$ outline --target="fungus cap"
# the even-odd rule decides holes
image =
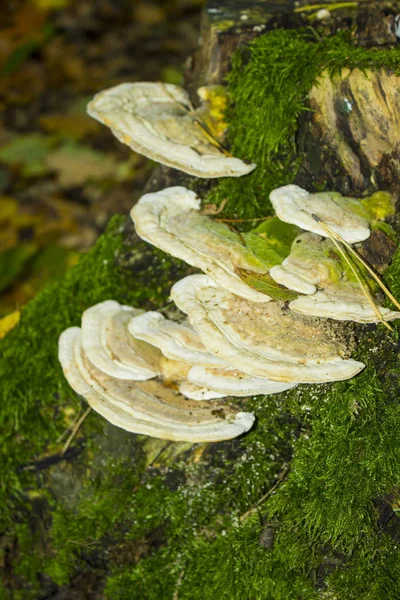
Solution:
[[[111,376],[126,379],[145,380],[156,376],[161,372],[158,365],[161,355],[157,349],[139,340],[135,340],[128,330],[128,323],[135,316],[142,314],[142,310],[124,306],[113,300],[108,300],[90,307],[82,314],[82,343],[85,354],[95,366]]]
[[[102,123],[110,127],[114,135],[123,143],[128,145],[131,149],[156,161],[198,177],[208,178],[241,176],[250,172],[255,168],[255,164],[248,164],[237,158],[231,157],[207,131],[192,108],[186,91],[175,85],[158,82],[139,82],[135,83],[123,83],[98,93],[88,105],[88,114]]]
[[[341,263],[334,245],[331,241],[315,234],[306,232],[300,235],[295,239],[292,245],[290,255],[279,265],[275,266],[270,269],[270,275],[275,281],[288,288],[303,294],[314,294],[318,287],[325,287],[340,280],[343,274]]]
[[[224,395],[242,397],[261,394],[266,395],[280,393],[290,389],[296,386],[297,382],[282,382],[272,381],[267,379],[250,376],[236,369],[230,368],[207,368],[199,366],[193,366],[188,374],[188,381],[200,387],[204,387]]]
[[[344,349],[341,344],[331,340],[321,327],[309,320],[305,319],[296,322],[296,315],[292,315],[289,322],[278,303],[262,304],[253,303],[237,297],[220,288],[206,275],[192,275],[176,283],[171,290],[171,297],[180,309],[188,315],[190,323],[197,331],[205,347],[212,353],[233,367],[253,376],[283,382],[314,383],[348,379],[352,377],[365,367],[362,363],[350,359],[344,360],[340,355]],[[280,318],[286,322],[280,329],[276,319],[281,310]],[[264,312],[271,304],[275,304],[274,308],[275,314]]]
[[[139,382],[115,379],[104,373],[91,364],[82,349],[80,328],[74,327],[68,329],[61,334],[59,341],[59,358],[65,377],[74,390],[85,398],[93,409],[115,425],[129,431],[168,440],[197,442],[206,441],[217,441],[234,438],[250,429],[255,421],[252,413],[238,412],[227,406],[187,401],[179,394],[168,388],[163,387],[161,383],[155,380]]]
[[[378,323],[379,319],[365,297],[358,283],[343,281],[332,285],[312,295],[300,297],[289,304],[290,309],[300,314],[326,318],[342,321],[353,321],[361,323]],[[400,318],[400,313],[378,305],[377,307],[384,320],[389,321]]]
[[[370,236],[368,216],[362,204],[357,199],[342,197],[338,192],[310,193],[296,185],[291,184],[273,190],[270,195],[270,199],[277,215],[283,221],[294,224],[306,230],[327,238],[327,232],[311,215],[316,215],[321,221],[350,244],[363,241]]]
[[[197,385],[188,381],[184,381],[179,385],[179,389],[180,393],[186,397],[191,400],[198,401],[207,401],[225,397],[229,394],[218,392],[202,386]]]
[[[225,288],[236,294],[257,302],[267,302],[271,299],[268,295],[258,292],[242,281],[235,271],[239,268],[256,273],[268,273],[268,266],[252,252],[244,247],[239,235],[231,230],[224,224],[213,221],[208,217],[200,214],[200,200],[194,192],[178,186],[164,189],[158,192],[144,195],[132,209],[131,214],[138,235],[147,242],[203,271]]]
[[[168,358],[190,364],[195,364],[205,366],[215,366],[224,364],[222,361],[207,352],[196,331],[188,323],[178,323],[165,318],[161,313],[154,311],[150,311],[130,319],[128,328],[131,334],[136,338],[153,345],[160,349],[163,355]]]

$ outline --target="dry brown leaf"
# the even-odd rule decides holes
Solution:
[[[46,160],[48,166],[57,172],[61,186],[68,187],[80,186],[89,180],[96,179],[101,179],[113,176],[117,168],[116,162],[113,158],[86,147],[71,145],[66,145],[49,154]]]

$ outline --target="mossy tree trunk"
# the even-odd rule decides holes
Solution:
[[[106,298],[154,309],[167,303],[170,285],[191,270],[137,239],[130,221],[118,216],[91,252],[58,285],[43,292],[26,308],[20,326],[6,337],[0,347],[1,422],[4,427],[2,482],[4,516],[2,592],[5,598],[60,598],[277,600],[317,598],[391,600],[400,598],[399,509],[400,469],[399,340],[380,326],[356,326],[357,355],[368,368],[352,381],[320,386],[303,386],[279,396],[252,398],[241,403],[258,417],[257,426],[242,439],[216,444],[168,443],[122,432],[91,412],[65,455],[59,436],[86,408],[65,383],[57,359],[57,337],[65,327],[78,324],[83,309]],[[258,163],[255,173],[239,180],[226,179],[211,185],[160,166],[149,183],[149,190],[182,183],[196,189],[208,203],[228,200],[223,214],[237,218],[254,218],[272,214],[267,194],[276,186],[295,182],[311,190],[334,189],[359,196],[386,189],[398,199],[400,53],[396,47],[396,17],[400,2],[321,3],[331,10],[325,15],[305,2],[234,2],[224,1],[205,7],[202,32],[203,44],[187,76],[193,96],[196,87],[225,79],[234,50],[233,68],[228,77],[231,99],[229,139],[235,154]],[[400,256],[395,254],[399,229],[397,212],[385,231],[376,230],[361,251],[381,271],[395,294],[400,295]]]

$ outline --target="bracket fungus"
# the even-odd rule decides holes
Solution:
[[[202,270],[220,285],[235,294],[256,302],[269,302],[271,297],[250,287],[236,274],[239,269],[256,274],[268,274],[269,267],[262,259],[244,245],[238,233],[231,231],[227,225],[214,221],[200,213],[200,200],[194,192],[180,186],[169,188],[142,196],[131,212],[137,233],[144,240],[166,252]]]
[[[369,221],[369,215],[361,202],[354,198],[344,197],[337,192],[310,193],[296,185],[291,184],[273,190],[270,195],[270,199],[278,217],[283,221],[294,224],[307,231],[326,237],[327,233],[325,228],[316,220],[315,216],[346,241],[351,244],[363,241],[370,236]]]
[[[290,255],[283,261],[281,265],[275,266],[270,270],[271,277],[283,285],[304,295],[292,300],[288,306],[291,310],[304,315],[365,323],[369,323],[393,320],[400,317],[400,313],[377,305],[367,282],[357,281],[357,264],[351,261],[351,256],[344,260],[339,251],[340,246],[335,246],[335,239],[330,240],[311,233],[303,233],[294,240]]]
[[[130,319],[128,328],[134,338],[142,340],[159,348],[164,356],[170,359],[183,362],[192,365],[199,365],[207,367],[212,366],[224,365],[223,361],[207,352],[196,331],[188,323],[177,323],[165,318],[160,312],[150,311]]]
[[[111,376],[99,369],[89,360],[82,347],[82,333],[80,328],[72,327],[62,333],[59,340],[59,358],[65,377],[73,389],[85,398],[93,409],[115,425],[129,431],[168,440],[197,442],[226,440],[238,436],[251,428],[254,422],[254,414],[238,411],[228,406],[214,403],[193,402],[184,398],[180,393],[163,384],[160,380],[139,381],[122,379]]]
[[[315,383],[349,379],[365,368],[363,363],[341,357],[346,351],[345,345],[331,339],[320,323],[316,324],[312,319],[302,318],[286,310],[283,304],[275,302],[265,304],[255,303],[236,296],[220,287],[211,279],[205,275],[191,275],[176,283],[171,289],[171,297],[178,307],[188,315],[190,323],[198,333],[207,350],[237,369],[253,376],[283,382]]]
[[[198,177],[208,178],[241,176],[250,172],[255,168],[255,164],[247,164],[241,160],[230,155],[212,134],[201,118],[201,111],[197,114],[192,106],[187,92],[179,86],[157,82],[138,82],[136,83],[123,83],[98,93],[88,105],[88,114],[105,125],[109,126],[116,137],[135,151],[163,164]]]
[[[327,287],[323,290],[318,291],[314,294],[306,296],[301,296],[289,304],[290,309],[303,315],[309,315],[343,321],[352,321],[360,323],[376,323],[382,321],[390,321],[400,318],[400,313],[381,306],[375,305],[376,311],[369,305],[362,289],[358,283],[351,281],[341,281]]]
[[[143,310],[123,306],[111,299],[88,308],[82,315],[82,345],[85,353],[93,365],[113,377],[124,379],[147,380],[160,374],[160,361],[161,353],[154,347],[132,337],[127,330],[128,324],[133,317],[143,313]]]
[[[263,378],[250,376],[238,370],[231,367],[220,368],[209,368],[198,366],[193,366],[188,373],[187,377],[189,382],[198,386],[218,392],[223,396],[229,395],[233,396],[242,397],[261,394],[266,395],[280,393],[296,386],[297,382],[281,382],[273,381]]]
[[[274,280],[288,288],[296,291],[302,294],[314,294],[318,287],[323,288],[330,284],[340,280],[342,277],[342,265],[339,257],[331,240],[323,238],[315,234],[306,232],[299,235],[293,242],[290,254],[281,264],[275,266],[270,269],[270,275]]]

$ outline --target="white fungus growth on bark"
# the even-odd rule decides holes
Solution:
[[[192,108],[187,92],[179,86],[158,82],[138,82],[136,83],[123,83],[98,93],[88,105],[88,114],[109,127],[118,140],[127,145],[133,150],[163,164],[201,178],[235,177],[247,174],[255,168],[255,164],[248,164],[237,158],[230,156],[202,123],[200,110],[198,115]]]

